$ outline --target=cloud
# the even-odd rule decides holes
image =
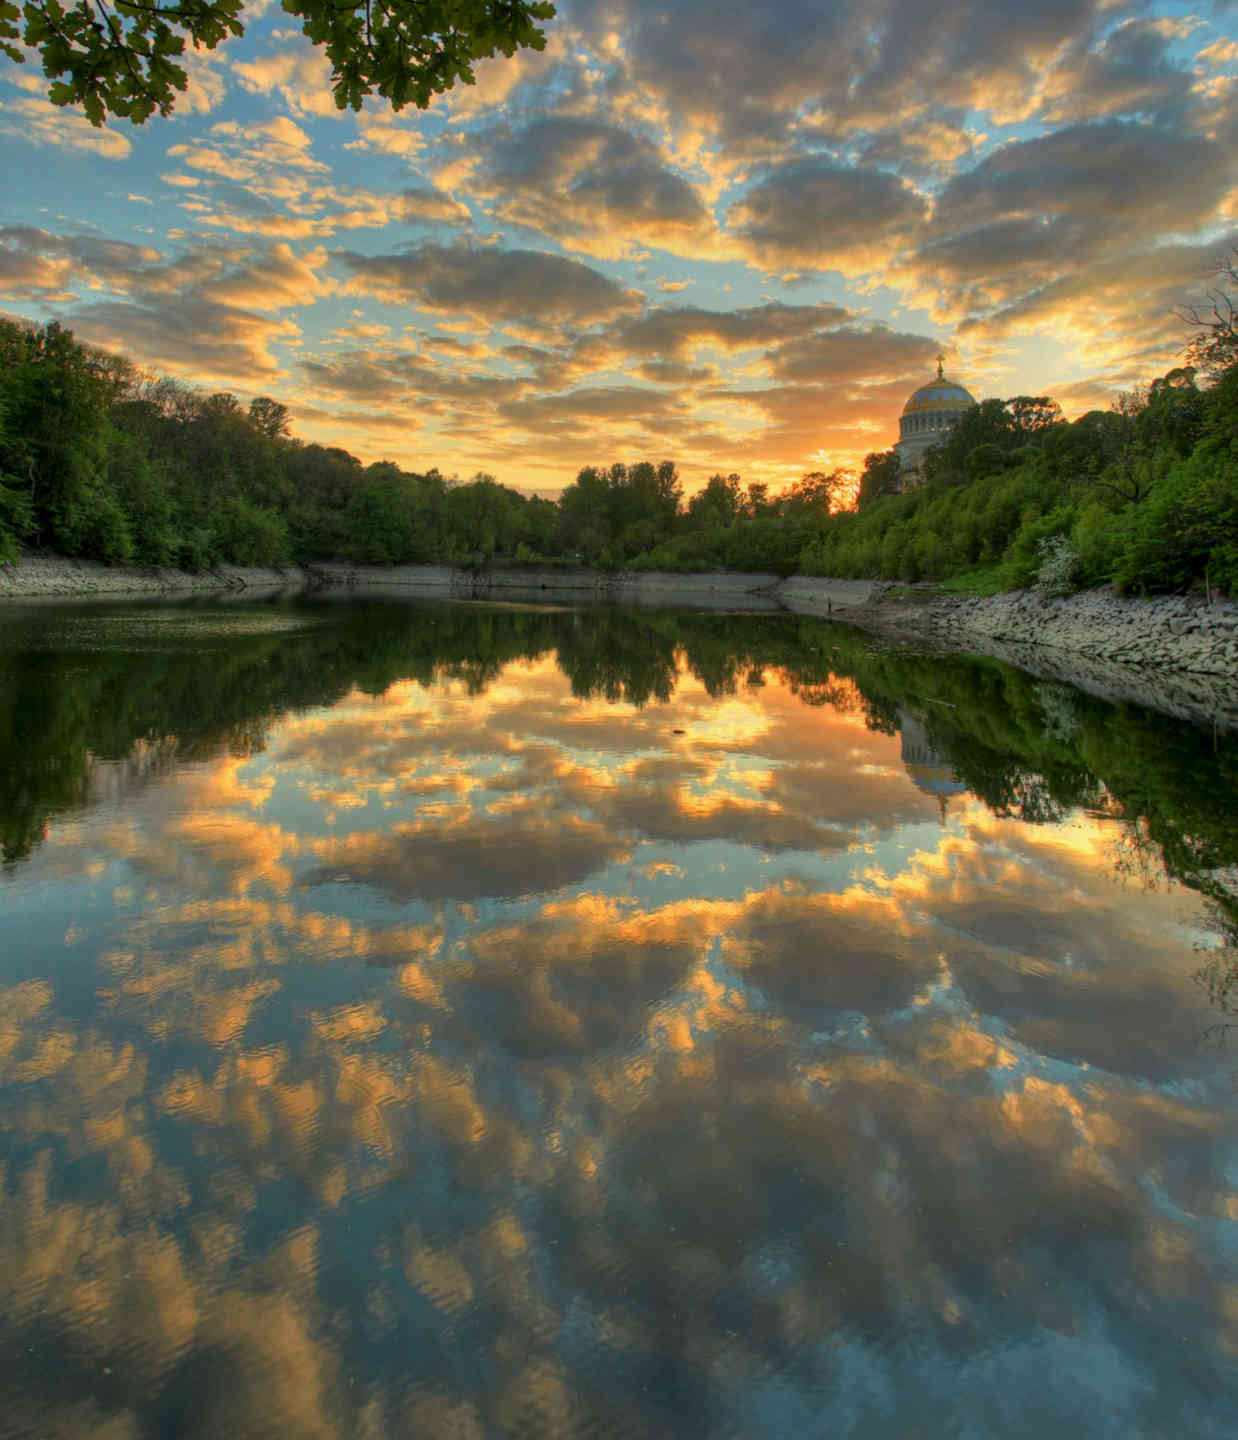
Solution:
[[[944,187],[922,247],[893,266],[896,278],[919,295],[943,322],[961,322],[964,334],[1000,337],[1015,335],[1019,326],[1044,326],[1077,316],[1079,339],[1102,364],[1107,341],[1141,344],[1149,364],[1160,364],[1173,326],[1172,313],[1198,289],[1209,258],[1198,244],[1181,241],[1222,220],[1224,198],[1238,178],[1232,147],[1198,134],[1174,132],[1151,124],[1102,120],[1005,146]],[[1166,303],[1157,306],[1137,279],[1154,280]],[[1184,273],[1183,262],[1189,254],[1199,267],[1195,277]],[[1143,340],[1136,340],[1142,315]]]
[[[381,229],[395,221],[409,218],[409,194],[425,200],[438,222],[460,222],[462,213],[448,198],[427,191],[381,192],[368,188],[336,184],[327,178],[329,167],[313,154],[311,135],[299,124],[285,115],[250,126],[227,120],[211,127],[208,143],[177,143],[165,153],[194,173],[169,173],[164,176],[165,183],[194,192],[180,204],[202,226],[285,240],[325,237],[342,230]]]
[[[322,249],[298,253],[285,243],[261,249],[248,244],[190,246],[171,258],[152,248],[90,235],[58,235],[40,228],[8,226],[0,229],[0,291],[60,306],[81,302],[62,316],[84,340],[128,355],[141,365],[169,367],[199,380],[242,384],[268,380],[281,369],[269,348],[282,339],[300,335],[299,325],[288,319],[276,320],[265,312],[302,308],[330,295],[334,284],[324,272],[328,258]]]
[[[528,381],[499,375],[462,373],[436,359],[433,351],[416,356],[368,350],[352,350],[324,359],[307,355],[298,366],[315,393],[340,395],[359,402],[391,403],[416,394],[422,413],[442,413],[441,401],[449,401],[462,415],[473,411],[490,414],[494,405],[528,390]]]
[[[1053,125],[1088,120],[1110,115],[1143,116],[1158,114],[1183,105],[1194,81],[1190,70],[1171,59],[1171,47],[1188,34],[1194,22],[1159,18],[1125,19],[1093,49],[1080,42],[1051,69],[1044,84],[1042,118]]]
[[[667,165],[666,158],[649,139],[602,120],[586,116],[551,115],[517,126],[503,124],[477,139],[480,162],[470,175],[470,189],[489,202],[495,219],[546,235],[568,247],[601,258],[620,258],[652,245],[682,255],[717,253],[716,226],[697,186]]]
[[[320,248],[297,255],[287,243],[277,243],[268,250],[247,253],[244,258],[201,289],[205,297],[223,304],[266,311],[311,305],[333,292],[333,281],[321,274],[327,263],[326,251]]]
[[[289,320],[277,320],[245,310],[179,295],[162,302],[153,299],[145,303],[110,300],[81,305],[66,318],[78,337],[98,346],[123,353],[148,365],[174,371],[208,383],[266,384],[283,370],[270,349],[275,342],[300,335],[300,326]]]
[[[905,133],[945,113],[988,112],[1005,124],[1036,113],[1042,76],[1065,49],[1087,44],[1104,21],[1105,7],[1097,0],[1056,0],[1012,14],[1003,0],[965,0],[960,4],[890,0],[825,7],[798,0],[765,11],[734,0],[671,0],[653,10],[632,0],[580,0],[572,11],[599,52],[607,53],[620,74],[611,84],[618,94],[634,90],[657,101],[672,122],[700,129],[730,154],[749,157],[785,153],[787,136],[807,121],[823,140],[841,140],[896,128]]]
[[[26,98],[8,98],[0,102],[0,131],[18,136],[37,145],[82,151],[104,159],[121,161],[132,153],[132,142],[119,128],[95,127],[81,115],[54,105],[44,99]]]
[[[952,179],[944,189],[933,213],[933,236],[967,234],[983,226],[1027,217],[1043,226],[1045,250],[1067,246],[1074,255],[1080,243],[1093,250],[1121,227],[1123,241],[1191,230],[1210,220],[1238,170],[1236,159],[1215,141],[1149,124],[1124,121],[1105,121],[1068,127],[1040,137],[1007,145]]]
[[[431,823],[397,825],[382,833],[360,832],[315,843],[321,865],[304,879],[308,885],[322,884],[345,871],[354,883],[370,885],[398,901],[514,897],[554,891],[587,878],[593,872],[626,856],[627,846],[622,838],[607,833],[601,826],[574,816],[549,817],[539,810],[487,820],[479,817],[448,826]]]
[[[840,326],[785,340],[768,352],[770,375],[779,380],[806,383],[908,380],[927,372],[939,348],[938,343],[927,337],[893,331],[883,326],[868,327]]]
[[[764,170],[754,185],[726,212],[729,229],[744,256],[763,270],[792,265],[820,270],[835,269],[849,275],[862,275],[880,267],[895,251],[906,246],[928,214],[928,202],[908,182],[887,171],[842,164],[827,155],[798,158]]]
[[[585,387],[555,395],[513,399],[500,405],[497,412],[514,429],[535,435],[556,434],[565,429],[580,436],[589,431],[606,431],[612,426],[639,427],[652,435],[666,434],[676,418],[687,420],[689,412],[685,402],[661,391],[633,386]]]
[[[1018,294],[998,308],[963,321],[959,328],[962,338],[1004,341],[1039,330],[1072,333],[1084,363],[1102,368],[1091,384],[1103,383],[1106,404],[1116,389],[1128,387],[1176,361],[1192,336],[1179,313],[1192,303],[1202,303],[1220,254],[1238,242],[1238,231],[1231,231],[1215,244],[1163,244],[1101,260]],[[1092,390],[1092,404],[1100,397]]]
[[[232,69],[244,89],[256,95],[277,94],[292,114],[322,118],[339,115],[331,84],[331,65],[324,52],[294,32],[284,32],[279,52],[246,61],[234,61]]]
[[[401,193],[401,217],[406,223],[414,225],[442,225],[468,227],[472,225],[472,217],[467,207],[438,188],[427,186],[405,188]]]
[[[367,151],[393,156],[403,160],[411,160],[423,152],[426,141],[415,118],[395,113],[383,104],[382,108],[365,107],[354,116],[358,131],[358,139],[345,145],[344,149]]]
[[[73,302],[78,297],[69,287],[73,284],[74,263],[70,257],[28,253],[8,244],[0,244],[0,296],[14,300],[33,300],[63,304]]]
[[[617,320],[606,332],[606,342],[620,353],[658,359],[691,360],[701,346],[713,346],[728,352],[751,350],[802,337],[849,319],[852,312],[834,304],[794,305],[771,303],[728,310],[715,310],[698,306],[661,307],[649,309],[638,318]]]
[[[186,90],[177,98],[174,113],[177,118],[210,113],[222,104],[227,92],[226,75],[228,55],[228,41],[224,41],[222,45],[211,51],[190,46],[177,58],[177,62],[186,72],[188,79]]]
[[[70,282],[97,291],[106,284],[127,288],[155,270],[163,258],[160,252],[149,247],[87,234],[59,235],[44,229],[27,226],[0,226],[0,282],[8,287],[3,293],[63,303],[72,298],[64,289]]]
[[[369,294],[393,304],[414,304],[431,313],[466,315],[485,327],[514,323],[527,326],[592,325],[640,307],[641,297],[580,262],[541,251],[466,247],[450,248],[427,244],[403,254],[368,256],[345,250],[336,255],[353,276],[345,287],[354,293]]]

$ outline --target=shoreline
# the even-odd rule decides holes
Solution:
[[[1004,592],[984,598],[942,595],[934,586],[900,586],[893,582],[734,572],[599,572],[580,567],[521,566],[476,571],[447,566],[362,567],[338,562],[282,569],[224,566],[203,573],[118,567],[48,556],[30,556],[0,570],[0,603],[77,602],[195,596],[248,601],[301,592],[565,604],[586,602],[762,611],[813,615],[856,626],[889,642],[937,652],[984,654],[1049,679],[1063,680],[1104,698],[1144,705],[1200,723],[1238,730],[1238,602],[1193,596],[1123,598],[1107,588],[1054,599],[1031,592]]]

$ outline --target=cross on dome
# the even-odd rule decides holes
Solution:
[[[944,379],[944,354],[939,352],[937,356],[937,378],[940,380]]]

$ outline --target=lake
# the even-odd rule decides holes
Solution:
[[[816,618],[311,599],[254,604],[15,606],[0,610],[0,1150],[0,1434],[61,1437],[920,1437],[1232,1437],[1238,1419],[1238,741],[983,660],[920,656]]]

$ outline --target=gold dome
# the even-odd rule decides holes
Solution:
[[[944,376],[943,360],[939,356],[937,378],[916,390],[906,402],[902,414],[906,416],[930,413],[947,413],[956,414],[976,404],[975,400],[965,388]]]
[[[922,472],[922,463],[926,452],[943,441],[951,429],[976,402],[965,388],[947,378],[944,373],[944,357],[938,356],[937,378],[917,389],[906,402],[899,423],[900,437],[895,449],[898,456],[902,478],[899,488],[906,489]]]

